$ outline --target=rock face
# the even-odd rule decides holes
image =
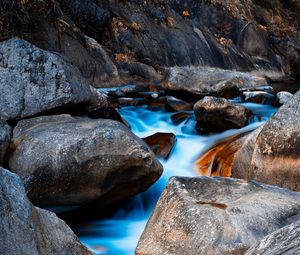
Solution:
[[[134,135],[123,125],[115,121],[102,119],[94,120],[83,118],[75,118],[68,115],[59,115],[55,116],[46,116],[20,121],[14,130],[11,148],[15,148],[9,158],[9,168],[19,175],[24,182],[29,197],[34,204],[46,206],[82,205],[98,199],[100,207],[115,202],[145,190],[158,179],[162,172],[162,167],[146,144],[140,139]]]
[[[245,144],[248,148],[245,152],[246,154],[242,157],[237,156],[234,165],[232,172],[239,173],[238,178],[249,179],[254,179],[258,181],[283,187],[299,191],[300,175],[299,169],[300,163],[299,159],[300,141],[300,109],[299,105],[300,99],[300,92],[297,92],[291,100],[279,109],[277,113],[266,123],[261,131],[257,136],[256,140],[251,140],[249,144]],[[246,167],[240,167],[244,165]]]
[[[165,89],[181,91],[185,91],[196,94],[205,95],[217,95],[221,96],[230,97],[239,94],[239,90],[242,88],[250,88],[266,84],[266,80],[249,74],[235,71],[221,69],[217,68],[203,67],[198,67],[187,66],[183,67],[172,67],[165,70],[165,76],[162,83],[162,87]]]
[[[12,131],[10,126],[5,122],[0,120],[0,166],[2,165],[3,161],[5,155],[10,142],[11,136],[11,131]]]
[[[0,118],[6,120],[31,116],[42,112],[58,108],[69,106],[80,103],[88,102],[91,98],[92,94],[88,86],[87,86],[75,67],[65,62],[62,58],[55,54],[44,51],[34,46],[23,40],[15,38],[0,43],[0,53],[1,57],[0,66],[0,81],[1,85]]]
[[[246,255],[255,255],[260,254],[271,255],[276,254],[289,255],[300,254],[300,221],[295,222],[276,231],[275,231],[256,243],[247,251]]]
[[[294,95],[289,92],[285,91],[281,91],[277,93],[276,96],[276,100],[279,105],[283,105],[289,102],[293,96]]]
[[[207,96],[203,99],[198,101],[194,106],[194,112],[199,126],[204,129],[212,131],[223,131],[229,129],[233,129],[240,128],[246,126],[251,115],[249,110],[245,107],[237,104],[232,103],[224,98],[210,97]]]
[[[50,254],[57,255],[61,254],[66,255],[76,254],[81,255],[92,255],[93,253],[80,243],[79,240],[68,226],[53,213],[33,206],[27,198],[24,187],[18,176],[0,167],[0,215],[1,219],[0,224],[1,230],[0,234],[1,250],[1,254],[6,255],[16,254],[33,255],[46,255]]]
[[[300,219],[300,194],[292,191],[253,182],[247,182],[235,179],[206,177],[196,178],[173,177],[162,194],[148,223],[140,239],[135,254],[140,255],[195,254],[244,254],[252,246],[254,242],[260,240],[269,234]]]

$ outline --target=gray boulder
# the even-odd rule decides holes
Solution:
[[[68,226],[53,213],[34,207],[28,199],[23,185],[18,176],[0,167],[0,215],[1,219],[0,224],[1,232],[0,230],[1,253],[3,255],[19,254],[26,255],[70,255],[74,254],[81,255],[93,255],[85,246],[81,244],[79,240]]]
[[[266,79],[252,75],[248,73],[239,72],[230,70],[226,70],[218,68],[204,67],[185,66],[183,67],[173,67],[165,69],[165,73],[162,85],[163,88],[166,89],[178,91],[184,91],[196,94],[205,95],[217,95],[227,97],[232,97],[240,92],[241,89],[246,89],[253,88],[258,86],[267,84]]]
[[[86,85],[78,70],[73,66],[65,61],[59,56],[55,54],[47,52],[23,40],[16,38],[11,39],[0,43],[0,54],[1,58],[0,65],[0,81],[1,87],[0,114],[0,118],[6,120],[26,117],[30,116],[54,109],[69,106],[76,104],[87,102],[91,99],[92,95],[89,86]]]
[[[300,220],[295,222],[276,231],[275,231],[256,243],[247,251],[246,255],[255,255],[259,254],[270,255],[278,254],[283,255],[291,255],[300,254]]]
[[[300,165],[299,157],[300,145],[300,92],[297,92],[291,100],[280,108],[276,114],[264,125],[261,131],[257,134],[256,138],[249,140],[250,141],[243,146],[248,149],[241,152],[236,158],[233,166],[232,173],[240,173],[236,177],[247,179],[254,179],[258,181],[295,190],[300,191],[300,173],[299,169]]]
[[[0,166],[3,162],[3,160],[5,156],[6,152],[10,142],[11,136],[11,131],[12,131],[10,126],[5,122],[0,120]]]
[[[289,102],[293,96],[294,95],[289,92],[285,91],[281,91],[277,93],[276,96],[276,100],[279,105],[283,105]]]
[[[58,115],[56,116],[46,116],[20,121],[14,130],[11,148],[15,148],[9,157],[9,166],[11,170],[19,175],[24,182],[29,197],[34,204],[44,206],[78,206],[97,200],[100,207],[115,202],[145,190],[158,179],[162,172],[162,167],[156,159],[154,154],[144,142],[133,134],[122,124],[116,121],[100,119],[94,120],[66,115]]]
[[[194,105],[194,111],[199,127],[211,131],[223,131],[229,129],[235,129],[243,127],[247,125],[250,117],[251,113],[246,107],[233,103],[223,98],[220,98],[207,96],[200,100]]]
[[[139,241],[136,251],[136,255],[156,255],[181,254],[195,255],[208,254],[244,254],[256,241],[260,240],[269,234],[291,223],[300,219],[300,193],[258,183],[253,181],[249,182],[235,179],[203,177],[195,178],[173,177],[162,194],[146,227]]]

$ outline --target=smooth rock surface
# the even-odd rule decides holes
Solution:
[[[245,145],[249,147],[250,151],[247,153],[248,163],[243,167],[245,157],[237,157],[235,163],[238,167],[234,171],[239,172],[239,178],[250,179],[254,179],[261,182],[276,185],[294,190],[300,191],[300,173],[299,169],[300,165],[299,155],[300,147],[300,103],[300,92],[297,92],[291,100],[280,108],[276,114],[266,123],[253,144]],[[253,147],[252,153],[250,152]]]
[[[266,79],[254,76],[248,73],[244,73],[230,70],[218,69],[220,68],[202,67],[185,66],[183,67],[173,67],[165,69],[165,74],[164,78],[162,82],[162,87],[166,89],[178,91],[184,91],[196,94],[205,95],[216,95],[226,97],[232,97],[239,94],[241,89],[245,89],[267,84]]]
[[[283,105],[289,102],[293,96],[293,94],[289,92],[285,91],[281,91],[277,93],[276,96],[276,100],[279,105]]]
[[[300,219],[300,193],[254,182],[246,182],[238,179],[203,177],[196,178],[172,177],[162,194],[148,223],[139,241],[136,251],[136,255],[176,255],[187,254],[191,255],[212,254],[244,254],[256,241],[260,240],[269,234]]]
[[[5,155],[7,151],[7,149],[9,145],[11,137],[11,133],[12,129],[6,122],[0,120],[0,166],[2,165]]]
[[[89,86],[87,86],[76,68],[62,59],[58,55],[44,51],[25,41],[17,38],[14,38],[0,43],[0,54],[1,58],[0,65],[0,81],[1,87],[0,114],[0,118],[6,120],[31,116],[42,112],[86,102],[90,100],[92,96]]]
[[[6,255],[18,254],[27,255],[71,255],[75,254],[82,255],[90,255],[94,254],[81,244],[71,229],[53,213],[33,206],[27,197],[23,184],[18,176],[0,167],[0,215],[1,219],[0,223],[1,233],[0,231],[1,254]]]
[[[199,127],[211,131],[223,131],[229,129],[235,129],[243,127],[247,125],[250,117],[251,113],[246,107],[233,103],[223,98],[211,97],[207,96],[197,102],[194,106],[194,111]]]
[[[300,254],[300,221],[295,222],[276,231],[275,231],[253,245],[246,253],[246,255],[255,255],[259,254],[270,255],[278,254],[283,255],[291,255]]]
[[[115,202],[145,190],[158,179],[162,172],[162,167],[156,159],[154,154],[144,142],[133,134],[122,124],[116,121],[103,119],[93,120],[85,118],[76,118],[69,115],[59,115],[55,116],[46,116],[20,121],[14,130],[12,145],[14,149],[9,158],[9,168],[18,174],[23,180],[29,197],[34,204],[46,206],[82,205],[97,200],[101,206]]]

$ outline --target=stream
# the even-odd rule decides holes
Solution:
[[[172,122],[171,117],[172,113],[163,110],[153,109],[146,106],[134,107],[122,107],[119,112],[125,120],[130,124],[132,132],[142,138],[158,132],[174,133],[177,138],[177,142],[168,160],[160,160],[164,167],[164,172],[158,182],[157,182],[145,192],[135,196],[129,200],[125,208],[119,209],[112,215],[108,218],[81,223],[73,227],[80,240],[98,255],[130,255],[134,254],[134,250],[155,205],[170,176],[196,176],[193,164],[198,157],[213,145],[229,136],[253,130],[264,123],[269,117],[273,115],[277,109],[269,105],[263,105],[251,103],[242,103],[254,113],[253,121],[247,126],[241,129],[235,130],[229,130],[219,134],[214,134],[207,136],[203,136],[198,134],[195,129],[195,119],[191,117],[183,123],[176,125]],[[240,103],[237,98],[236,102]]]

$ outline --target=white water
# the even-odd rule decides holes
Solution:
[[[162,177],[150,188],[145,192],[136,196],[130,200],[126,208],[120,210],[108,219],[88,223],[79,227],[76,232],[79,236],[81,241],[85,244],[98,255],[132,255],[137,244],[139,238],[151,213],[160,194],[171,176],[197,176],[193,169],[193,163],[198,156],[214,144],[223,139],[232,135],[252,130],[264,123],[277,109],[267,105],[260,105],[246,102],[245,106],[252,110],[254,114],[264,116],[258,121],[257,117],[253,123],[239,130],[229,130],[220,134],[208,136],[202,136],[196,133],[195,128],[195,120],[190,119],[187,125],[183,123],[177,126],[173,124],[170,118],[172,114],[161,110],[158,111],[150,110],[146,107],[125,107],[120,110],[121,115],[130,123],[133,132],[140,137],[144,137],[159,132],[173,132],[177,137],[177,142],[171,154],[170,158],[166,161],[160,160],[164,167],[164,172]]]

